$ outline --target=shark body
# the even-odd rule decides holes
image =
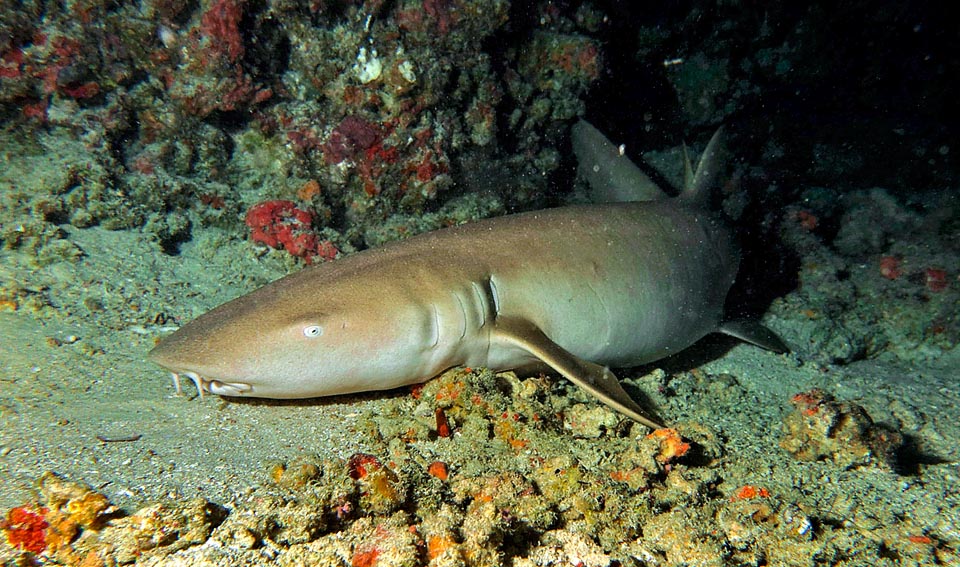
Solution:
[[[623,389],[610,367],[627,367],[654,361],[686,348],[710,332],[725,332],[778,351],[784,348],[775,335],[756,325],[723,322],[723,301],[736,276],[739,254],[731,232],[718,217],[700,205],[711,181],[716,151],[716,136],[678,198],[668,198],[591,126],[582,121],[574,129],[574,146],[594,190],[617,202],[563,207],[490,219],[429,233],[304,269],[209,311],[158,343],[149,358],[172,371],[179,390],[179,376],[191,378],[201,392],[243,397],[304,398],[392,388],[422,382],[453,366],[484,366],[496,370],[549,368],[575,382],[621,413],[650,427],[660,427]]]

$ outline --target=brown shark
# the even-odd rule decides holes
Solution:
[[[179,391],[179,376],[191,378],[201,392],[240,397],[304,398],[392,388],[424,381],[454,366],[525,370],[547,367],[568,378],[616,410],[646,426],[660,427],[623,389],[610,367],[628,367],[650,362],[683,350],[710,332],[724,332],[774,350],[786,349],[773,333],[753,323],[723,323],[723,303],[737,273],[739,253],[730,229],[703,205],[715,172],[720,136],[714,136],[694,172],[687,159],[687,180],[680,196],[670,199],[591,125],[581,121],[572,136],[581,167],[598,199],[617,202],[563,207],[490,219],[429,233],[304,269],[209,311],[158,343],[149,359],[172,371]]]

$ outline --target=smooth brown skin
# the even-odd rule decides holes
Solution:
[[[152,361],[193,380],[200,390],[222,395],[279,398],[303,398],[391,388],[422,382],[453,366],[485,366],[496,370],[550,367],[633,419],[651,427],[660,427],[628,396],[607,366],[631,366],[656,360],[685,348],[710,332],[723,331],[751,340],[747,326],[722,327],[723,302],[736,274],[739,256],[730,232],[716,216],[697,206],[705,157],[689,185],[694,189],[679,198],[639,202],[574,206],[507,216],[436,231],[303,270],[209,311],[162,341],[149,355]],[[607,140],[588,125],[579,128],[592,147]],[[597,160],[615,152],[604,146]],[[618,178],[634,179],[629,170]],[[614,167],[633,164],[615,160]]]

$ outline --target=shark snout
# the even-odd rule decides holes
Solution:
[[[197,389],[198,393],[201,397],[206,393],[227,396],[241,396],[249,393],[254,389],[251,384],[233,380],[225,380],[211,372],[205,371],[182,363],[171,350],[168,344],[161,343],[148,354],[148,360],[170,371],[174,386],[178,395],[182,394],[181,378],[186,378],[193,382]]]

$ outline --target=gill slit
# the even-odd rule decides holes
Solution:
[[[471,281],[471,286],[476,297],[476,305],[479,316],[479,324],[478,328],[482,328],[486,325],[488,312],[485,289],[481,284],[475,281]]]
[[[494,319],[498,317],[500,313],[500,300],[498,287],[492,275],[487,278],[487,286],[489,290],[493,312]]]
[[[432,340],[431,348],[435,347],[439,344],[440,340],[440,316],[439,311],[435,303],[432,305],[433,311],[432,326],[431,330]]]
[[[465,337],[467,329],[467,311],[462,299],[458,293],[454,293],[453,295],[456,300],[460,310],[460,316],[459,318],[461,327],[460,338],[461,340]]]
[[[471,282],[472,287],[477,300],[477,305],[480,315],[480,328],[484,327],[488,322],[495,323],[500,311],[500,301],[497,286],[492,276],[488,276],[482,283],[478,282]]]

